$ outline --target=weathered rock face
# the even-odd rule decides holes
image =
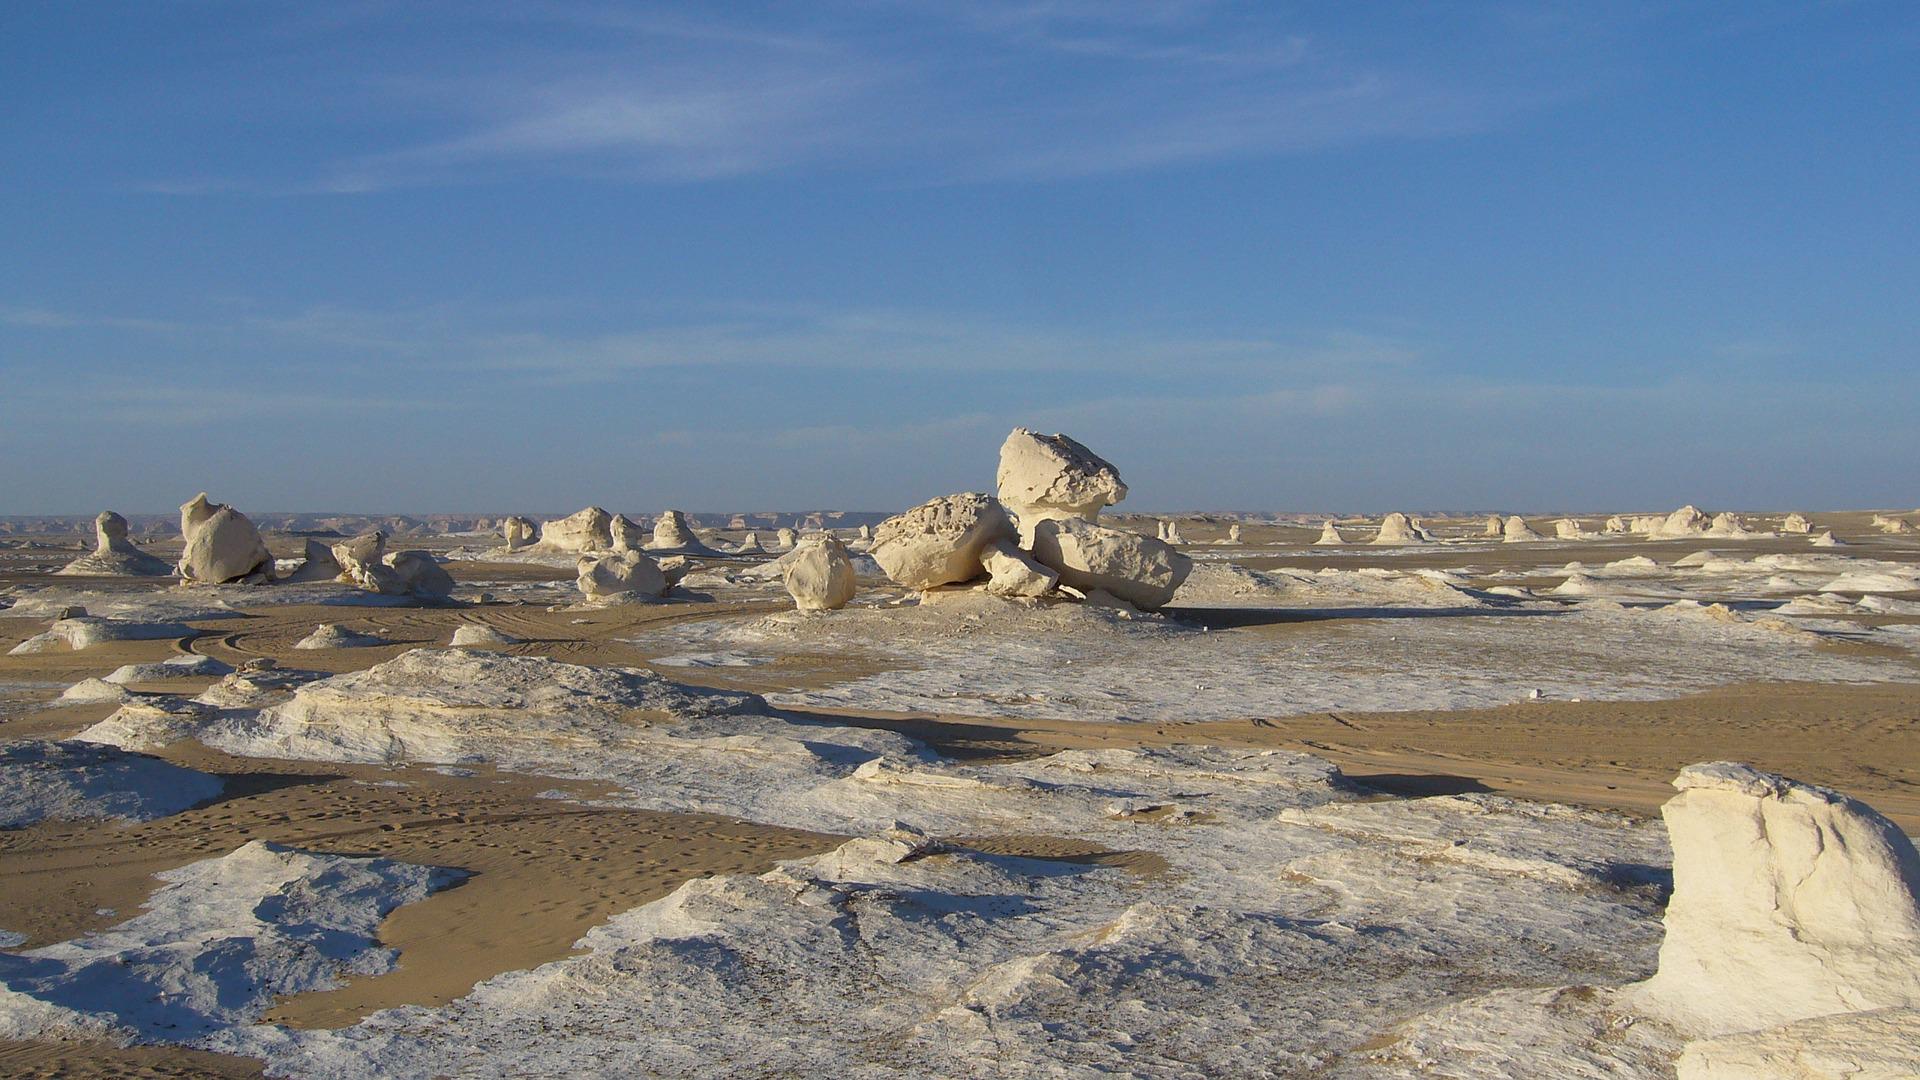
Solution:
[[[697,548],[703,546],[694,531],[690,521],[683,512],[676,510],[666,510],[654,523],[651,542],[647,547],[657,550],[677,550]]]
[[[1637,1005],[1696,1035],[1721,1035],[1856,1010],[1920,1006],[1920,857],[1904,833],[1869,807],[1835,792],[1730,762],[1688,766],[1673,783],[1681,793],[1662,807],[1674,851],[1674,891],[1665,916],[1666,933],[1656,975],[1633,989]]]
[[[976,492],[939,497],[882,522],[869,553],[892,580],[910,588],[922,589],[971,580],[987,573],[981,558],[985,547],[993,542],[1012,538],[1016,532],[1004,509],[995,498]]]
[[[776,534],[776,550],[785,552],[793,550],[797,541],[797,535],[794,529],[788,528],[780,528]]]
[[[1621,534],[1629,531],[1629,526],[1626,520],[1617,515],[1608,518],[1604,527],[1604,532],[1608,534]]]
[[[1782,523],[1781,532],[1792,534],[1809,534],[1813,532],[1813,524],[1809,518],[1798,512],[1787,514]]]
[[[211,503],[204,492],[182,507],[182,527],[186,542],[177,569],[179,576],[187,583],[213,584],[239,582],[264,583],[273,581],[273,558],[256,528],[246,516],[228,506]]]
[[[661,597],[670,586],[659,565],[645,553],[636,550],[606,555],[589,555],[581,557],[577,564],[577,586],[588,600],[599,600],[623,597]]]
[[[540,546],[554,551],[580,553],[610,551],[614,545],[611,531],[612,515],[601,507],[591,506],[565,518],[547,522],[541,528]]]
[[[1393,511],[1384,517],[1378,533],[1371,543],[1377,545],[1398,545],[1415,544],[1424,542],[1405,514]]]
[[[760,554],[765,552],[759,540],[756,532],[747,532],[734,551],[739,554]]]
[[[1555,530],[1556,538],[1563,540],[1578,540],[1583,538],[1587,535],[1579,522],[1572,519],[1561,519],[1555,522]]]
[[[104,511],[95,519],[96,547],[94,551],[73,561],[55,573],[71,575],[132,576],[164,576],[175,572],[170,564],[138,548],[128,537],[128,527],[125,518],[113,511]]]
[[[1347,542],[1342,536],[1333,520],[1329,519],[1324,522],[1320,536],[1314,543],[1317,546],[1328,546],[1343,545]]]
[[[1496,514],[1488,517],[1483,533],[1485,537],[1496,538],[1503,536],[1504,526],[1503,518]]]
[[[1192,560],[1163,542],[1124,530],[1110,528],[1077,518],[1045,519],[1035,527],[1032,554],[1036,561],[1058,572],[1060,582],[1084,593],[1102,590],[1148,611],[1163,607],[1192,570]]]
[[[1879,514],[1875,514],[1871,520],[1873,526],[1883,532],[1890,534],[1905,534],[1913,531],[1911,524],[1901,517]]]
[[[420,550],[404,550],[387,555],[384,560],[387,567],[399,580],[403,591],[411,595],[426,597],[445,597],[451,593],[455,583],[451,576],[428,551]]]
[[[1509,543],[1537,541],[1543,539],[1540,534],[1533,530],[1524,519],[1517,515],[1506,517],[1503,527],[1503,542]]]
[[[799,610],[835,610],[845,607],[856,595],[855,571],[845,545],[836,538],[822,532],[801,537],[792,553],[782,560],[782,582]]]
[[[1181,534],[1178,521],[1169,519],[1160,521],[1159,537],[1163,542],[1176,545],[1186,543]]]
[[[1744,538],[1755,535],[1748,528],[1744,520],[1737,513],[1723,512],[1713,517],[1707,531],[1707,536]]]
[[[1093,521],[1103,507],[1119,503],[1128,492],[1115,467],[1067,435],[1043,435],[1024,428],[1015,428],[1001,447],[997,476],[997,495],[1006,508],[1018,518],[1023,541],[1029,541],[1040,520],[1070,518]]]
[[[645,547],[647,536],[639,524],[623,515],[612,515],[609,525],[609,530],[612,552],[640,551]]]
[[[501,530],[508,551],[517,551],[534,545],[539,541],[540,526],[530,518],[519,516],[510,516],[503,521]]]
[[[1767,1029],[1690,1042],[1675,1063],[1678,1080],[1909,1080],[1920,1075],[1920,1009],[1895,1008],[1841,1014],[1807,1019]]]
[[[1059,582],[1058,573],[1034,560],[1008,540],[1002,539],[989,544],[982,552],[982,563],[989,576],[987,590],[996,595],[1010,597],[1037,597],[1052,591]]]
[[[336,544],[331,549],[332,558],[340,568],[340,579],[365,590],[386,595],[401,595],[407,591],[404,582],[385,563],[385,532],[373,530]]]
[[[1703,535],[1710,525],[1710,519],[1696,507],[1689,504],[1675,511],[1647,530],[1652,538],[1679,538]]]

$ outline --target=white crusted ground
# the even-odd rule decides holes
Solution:
[[[30,740],[0,744],[0,828],[19,828],[44,820],[104,818],[133,822],[168,816],[218,795],[223,785],[218,778],[144,755],[92,743]]]

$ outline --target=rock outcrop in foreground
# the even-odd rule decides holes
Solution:
[[[245,515],[228,506],[211,502],[204,491],[181,507],[181,529],[186,544],[177,566],[177,572],[184,582],[198,584],[220,584],[231,583],[266,584],[274,581],[274,560],[255,526]]]
[[[1636,1003],[1692,1035],[1717,1036],[1861,1010],[1920,1007],[1920,856],[1903,832],[1869,807],[1836,792],[1758,771],[1749,766],[1722,762],[1690,766],[1673,782],[1681,793],[1662,807],[1674,851],[1674,891],[1665,916],[1666,935],[1656,975],[1636,988]]]
[[[96,547],[93,552],[75,560],[55,573],[65,575],[124,576],[165,576],[174,573],[173,565],[138,548],[128,537],[128,524],[123,516],[113,511],[104,511],[95,519]]]
[[[846,547],[838,538],[826,533],[813,533],[802,537],[791,552],[781,560],[782,583],[800,611],[835,610],[845,607],[856,595],[855,571]]]

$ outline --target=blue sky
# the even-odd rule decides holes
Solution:
[[[0,514],[164,510],[203,488],[244,508],[421,511],[893,508],[949,491],[991,488],[997,443],[1014,423],[1072,433],[1120,465],[1138,509],[1811,508],[1920,505],[1920,7],[1907,3],[1324,4],[1054,0],[678,4],[177,2],[9,3],[0,18]]]

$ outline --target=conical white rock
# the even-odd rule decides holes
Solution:
[[[1517,515],[1506,517],[1503,527],[1503,542],[1508,543],[1537,541],[1544,539],[1540,534],[1533,530],[1523,518]]]
[[[1827,1014],[1920,1004],[1920,857],[1905,834],[1871,808],[1841,794],[1733,763],[1690,765],[1673,782],[1680,793],[1662,807],[1673,847],[1675,888],[1665,915],[1666,934],[1656,975],[1634,988],[1637,1005],[1697,1036],[1754,1030]]]
[[[1348,543],[1340,533],[1335,523],[1331,518],[1324,522],[1320,536],[1314,543],[1315,546],[1332,546],[1343,545]]]
[[[982,561],[982,553],[989,543],[1014,537],[1015,529],[998,500],[982,493],[964,493],[936,498],[881,523],[869,553],[893,581],[910,588],[923,589],[971,580],[987,573]]]
[[[134,576],[165,576],[174,573],[174,566],[138,548],[128,537],[128,526],[125,518],[113,511],[105,511],[95,518],[96,547],[93,552],[75,560],[55,573],[65,575]]]
[[[835,537],[825,533],[812,533],[801,538],[792,552],[781,560],[781,573],[783,585],[799,610],[835,610],[845,607],[856,595],[855,573],[845,545]]]
[[[698,538],[686,514],[678,510],[665,510],[654,522],[651,541],[647,546],[650,550],[705,551],[707,546]]]
[[[274,560],[258,531],[247,517],[229,506],[212,503],[204,492],[181,507],[182,532],[186,542],[176,571],[188,583],[218,584],[244,581],[265,583],[273,580]]]
[[[1035,527],[1032,554],[1035,560],[1059,573],[1060,582],[1086,594],[1100,589],[1148,611],[1165,606],[1192,569],[1191,559],[1163,542],[1125,530],[1106,527],[1077,518],[1045,519]]]
[[[1101,509],[1124,500],[1128,491],[1115,467],[1078,442],[1062,434],[1044,435],[1025,428],[1015,428],[1002,444],[996,478],[998,495],[1005,508],[1018,518],[1023,541],[1029,541],[1039,520],[1074,518],[1093,521]]]

